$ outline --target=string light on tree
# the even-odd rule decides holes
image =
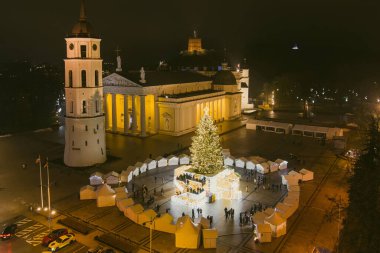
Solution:
[[[195,135],[192,139],[192,144],[190,148],[193,169],[198,173],[205,174],[211,174],[217,172],[223,168],[223,163],[222,148],[220,144],[219,136],[217,130],[217,126],[214,124],[212,119],[209,115],[209,109],[206,107],[204,110],[204,114],[200,122],[197,127]]]

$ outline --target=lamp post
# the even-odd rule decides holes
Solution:
[[[153,223],[156,218],[155,216],[151,221],[148,221],[144,223],[144,225],[148,223],[150,224],[150,228],[149,226],[150,230],[150,250],[149,252],[151,253],[152,251],[152,227]]]
[[[51,229],[51,206],[50,189],[50,182],[49,169],[48,158],[46,158],[46,163],[44,167],[47,169],[47,185],[48,201],[48,216],[49,232]]]
[[[41,209],[43,209],[44,208],[43,193],[42,175],[42,166],[41,162],[40,155],[39,155],[36,161],[39,165],[40,181],[40,186],[41,202]]]

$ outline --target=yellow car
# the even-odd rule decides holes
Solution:
[[[49,244],[48,249],[52,252],[58,251],[60,249],[70,244],[75,242],[76,241],[75,236],[73,233],[68,233],[68,234],[61,236],[57,239]]]

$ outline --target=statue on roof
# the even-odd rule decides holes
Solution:
[[[140,82],[142,83],[146,83],[145,76],[145,71],[143,67],[141,67],[140,74]]]

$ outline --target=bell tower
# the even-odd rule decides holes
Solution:
[[[87,20],[84,0],[81,0],[80,13],[79,21],[72,28],[71,34],[66,37],[66,59],[64,59],[65,67],[65,90],[66,104],[65,127],[65,139],[64,162],[67,166],[74,167],[83,167],[106,162],[105,128],[104,125],[105,120],[103,106],[102,62],[100,51],[100,44],[101,40],[93,31],[92,27]]]

